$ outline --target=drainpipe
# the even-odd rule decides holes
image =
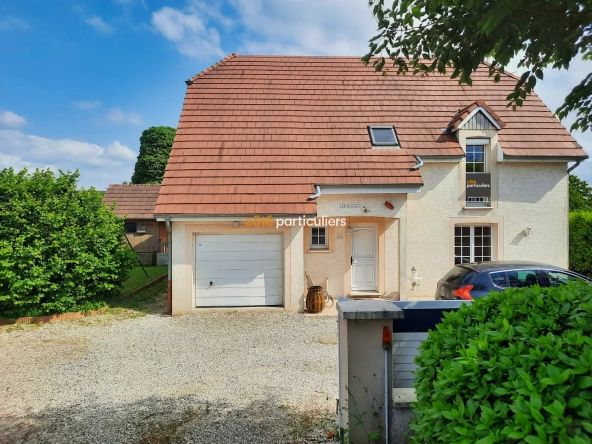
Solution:
[[[565,171],[567,172],[565,173],[569,174],[569,173],[580,165],[581,161],[576,161],[576,163]]]
[[[166,216],[165,220],[168,236],[168,274],[167,297],[167,313],[172,316],[172,228],[170,218],[170,216]]]
[[[321,192],[320,187],[321,186],[315,185],[316,193],[312,195],[307,198],[308,201],[314,200],[321,196]]]
[[[415,155],[414,156],[414,157],[418,163],[410,169],[410,171],[414,171],[417,170],[423,166],[423,162],[419,156]]]

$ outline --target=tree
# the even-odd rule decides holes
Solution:
[[[583,180],[574,175],[569,175],[569,211],[592,211],[592,188]]]
[[[131,181],[132,184],[158,184],[162,181],[176,132],[174,128],[166,126],[160,126],[158,127],[151,127],[142,132],[140,139],[140,148],[134,172]]]
[[[569,263],[570,269],[587,276],[592,277],[592,211],[572,211],[569,215]]]
[[[59,177],[49,170],[38,170],[30,174],[26,169],[17,173],[11,168],[0,171],[0,317],[38,316],[94,308],[103,304],[106,297],[119,294],[121,284],[137,259],[135,255],[122,241],[124,234],[124,222],[115,213],[102,203],[102,194],[93,188],[78,190],[76,186],[79,174],[60,171]]]
[[[368,0],[378,24],[378,33],[369,42],[370,50],[362,59],[367,65],[374,56],[375,71],[383,71],[387,59],[391,59],[398,75],[407,72],[427,74],[434,72],[445,74],[452,68],[451,78],[459,78],[459,83],[471,85],[471,76],[482,61],[490,57],[489,75],[497,83],[512,59],[519,56],[519,67],[527,68],[507,98],[511,107],[521,106],[543,75],[543,68],[567,69],[571,61],[579,54],[586,60],[592,60],[592,0],[461,0],[395,0],[390,7],[385,5],[385,0]],[[585,131],[592,126],[592,72],[566,96],[564,104],[555,112],[562,119],[575,110],[577,118],[571,128]]]

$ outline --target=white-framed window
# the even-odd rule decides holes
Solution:
[[[487,172],[486,159],[486,145],[466,145],[466,172],[484,173]]]
[[[310,248],[313,249],[328,249],[328,235],[326,227],[311,227],[311,231]]]
[[[479,143],[473,142],[468,138],[466,149],[466,173],[489,173],[487,150],[487,144],[483,143],[486,140],[480,140]],[[490,199],[483,197],[467,197],[466,204],[469,207],[481,207],[490,205]]]
[[[368,129],[370,136],[372,145],[377,146],[399,146],[399,144],[394,127],[392,126],[369,126]]]
[[[493,226],[455,226],[455,240],[454,244],[455,264],[490,261],[493,260]]]

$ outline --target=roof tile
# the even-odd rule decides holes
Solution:
[[[458,156],[464,154],[455,136],[441,130],[471,110],[481,105],[501,124],[500,143],[508,155],[585,157],[585,153],[535,94],[527,99],[523,107],[513,111],[507,107],[506,95],[513,90],[516,79],[509,75],[502,76],[500,82],[493,83],[485,66],[474,73],[473,88],[438,74],[427,77],[383,75],[363,65],[357,57],[305,57],[241,56],[233,54],[192,78],[187,90],[177,134],[167,167],[156,209],[156,214],[308,214],[316,212],[316,203],[306,201],[315,184],[379,184],[383,185],[422,184],[420,171],[408,171],[416,162],[412,155],[445,155]],[[367,130],[368,125],[395,125],[402,149],[372,149]]]

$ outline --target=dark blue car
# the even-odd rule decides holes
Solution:
[[[440,300],[469,300],[482,297],[493,291],[503,291],[507,288],[514,288],[529,287],[537,284],[542,287],[557,286],[573,281],[579,281],[592,282],[590,278],[568,270],[542,263],[518,261],[492,261],[488,262],[459,264],[454,267],[438,282],[435,299]]]

